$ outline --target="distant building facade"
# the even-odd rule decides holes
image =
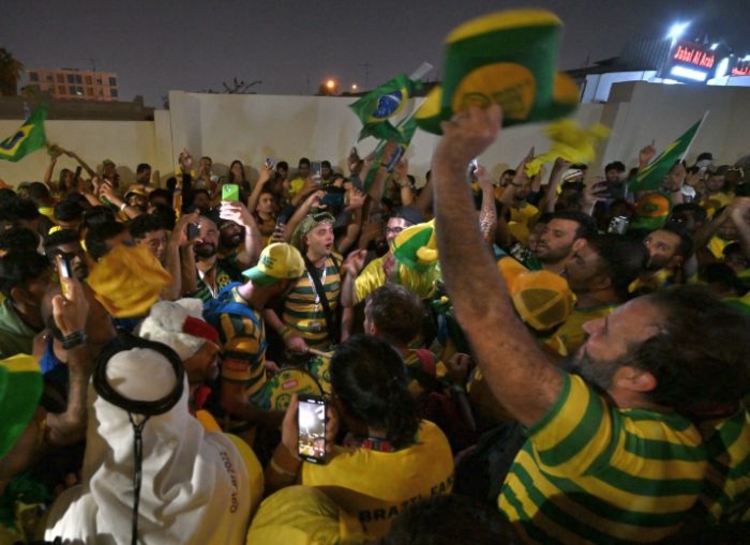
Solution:
[[[63,69],[26,69],[26,75],[27,87],[36,92],[45,92],[51,94],[55,99],[70,100],[119,101],[119,83],[117,73],[111,72],[102,72],[89,70]]]

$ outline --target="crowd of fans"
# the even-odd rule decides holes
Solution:
[[[115,163],[105,159],[95,171],[75,153],[53,146],[43,180],[0,189],[0,543],[30,542],[95,543],[616,543],[704,539],[732,542],[750,516],[750,420],[743,402],[750,386],[750,174],[701,153],[693,165],[676,162],[658,189],[633,193],[629,183],[657,154],[646,145],[630,173],[620,160],[607,164],[602,176],[558,158],[547,173],[525,174],[532,154],[494,179],[488,167],[470,165],[494,140],[500,127],[500,109],[472,110],[445,124],[425,184],[418,184],[405,159],[390,164],[396,145],[387,145],[380,160],[351,153],[337,170],[329,161],[298,160],[296,169],[269,159],[253,172],[236,159],[225,176],[215,175],[211,158],[181,153],[173,176],[161,177],[146,164],[137,165],[135,180],[120,180]],[[300,395],[325,397],[325,457],[321,464],[301,460],[298,449]],[[54,172],[63,153],[82,167]],[[508,158],[483,157],[488,165]]]

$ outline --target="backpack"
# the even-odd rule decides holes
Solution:
[[[457,393],[455,396],[445,392],[436,376],[436,363],[434,357],[428,349],[414,349],[413,351],[419,359],[421,369],[413,376],[425,390],[418,400],[422,415],[427,420],[434,422],[445,434],[449,441],[454,452],[462,450],[475,442],[477,438],[476,430],[470,408],[465,403],[465,397],[462,401]]]

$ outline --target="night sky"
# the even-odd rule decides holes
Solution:
[[[426,60],[437,67],[427,77],[439,78],[441,42],[451,29],[470,18],[520,4],[485,0],[376,1],[348,0],[303,1],[279,0],[149,0],[118,1],[108,0],[21,0],[4,2],[0,19],[0,43],[29,68],[76,68],[118,72],[122,100],[132,100],[136,94],[144,95],[147,105],[160,107],[168,90],[223,91],[223,82],[231,83],[234,77],[247,83],[262,81],[251,88],[262,94],[314,94],[322,80],[332,75],[340,81],[340,90],[348,90],[352,83],[371,88],[400,72],[409,73]],[[664,37],[675,20],[692,21],[690,30],[707,32],[713,42],[723,38],[738,54],[750,53],[747,0],[695,2],[670,0],[539,1],[524,7],[544,7],[558,14],[566,24],[560,55],[559,68],[569,69],[617,55],[627,40]]]

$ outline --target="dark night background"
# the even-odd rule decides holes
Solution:
[[[540,7],[552,10],[566,22],[559,64],[562,69],[577,68],[618,54],[628,39],[663,38],[674,21],[692,21],[688,33],[708,33],[711,41],[725,40],[740,56],[750,53],[747,0],[696,2],[665,0],[540,1],[527,5],[486,0],[376,1],[350,0],[301,1],[268,0],[164,1],[27,0],[3,2],[0,24],[0,47],[5,47],[28,68],[74,68],[118,72],[121,100],[132,100],[136,94],[144,95],[147,105],[161,107],[163,97],[170,89],[190,91],[223,91],[223,82],[231,83],[234,77],[247,83],[262,80],[250,89],[263,94],[314,94],[324,78],[337,77],[342,91],[357,83],[360,89],[373,87],[400,72],[409,73],[425,60],[436,66],[427,78],[439,78],[441,41],[452,28],[473,17],[511,7]]]

